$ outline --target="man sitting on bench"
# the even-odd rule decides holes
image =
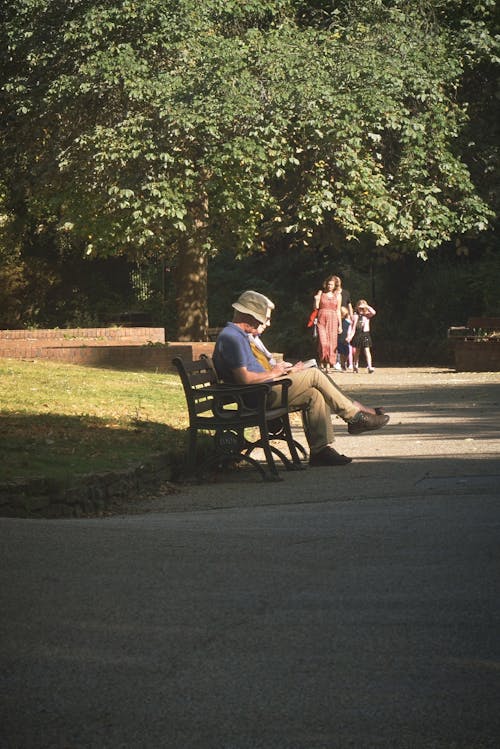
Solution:
[[[378,429],[386,425],[390,417],[379,410],[375,410],[350,399],[326,376],[316,367],[304,368],[301,361],[292,366],[285,362],[277,362],[268,370],[252,352],[249,337],[257,335],[270,324],[271,313],[275,305],[266,296],[248,289],[231,305],[234,309],[233,321],[227,323],[217,337],[213,358],[219,377],[225,382],[243,385],[265,382],[284,376],[291,380],[288,394],[290,410],[302,409],[305,433],[310,452],[309,465],[314,466],[335,466],[350,463],[352,459],[337,452],[331,445],[334,439],[331,414],[335,413],[348,423],[349,434],[360,434],[365,431]],[[270,393],[270,406],[274,406],[273,397],[279,398],[278,394]]]

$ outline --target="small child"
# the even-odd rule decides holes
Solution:
[[[340,361],[340,370],[347,371],[351,358],[351,347],[348,341],[348,337],[351,326],[351,323],[349,315],[349,311],[347,307],[342,306],[341,309],[342,331],[339,335],[337,348]]]
[[[353,364],[353,369],[356,374],[359,370],[359,356],[362,349],[365,355],[368,373],[373,373],[372,358],[371,351],[372,341],[370,333],[370,320],[376,313],[373,307],[369,306],[365,299],[360,299],[356,305],[348,340],[352,344]]]

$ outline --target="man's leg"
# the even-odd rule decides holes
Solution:
[[[360,409],[334,385],[333,381],[315,367],[301,371],[292,373],[287,376],[292,382],[288,392],[290,408],[302,408],[305,434],[311,453],[316,453],[333,441],[334,435],[331,420],[332,412],[337,414],[347,421],[355,417]]]
[[[312,368],[297,372],[286,375],[292,381],[288,391],[288,401],[291,408],[301,408],[304,419],[304,427],[311,454],[319,452],[333,441],[333,428],[331,422],[331,412],[336,414],[349,423],[349,433],[358,434],[368,430],[377,429],[385,425],[389,421],[389,417],[384,415],[366,413],[362,411],[363,407],[349,398],[337,387],[329,377],[325,375],[317,368]],[[278,393],[274,392],[271,396],[271,406]]]
[[[323,374],[319,369],[314,367],[303,371],[290,373],[287,377],[293,382],[289,389],[289,401],[290,405],[303,407],[309,403],[311,389],[318,391],[323,397],[329,407],[331,412],[337,414],[346,421],[351,420],[359,412],[359,407],[337,387],[331,378]]]
[[[299,399],[300,402],[294,400],[290,405],[295,407],[300,406],[302,409],[302,415],[304,431],[309,447],[311,454],[318,452],[323,448],[333,442],[334,438],[334,433],[331,418],[331,412],[322,394],[317,390],[310,388],[308,397]]]
[[[318,388],[333,411],[350,424],[348,428],[350,434],[357,434],[367,431],[380,428],[386,425],[390,419],[382,408],[375,408],[369,407],[355,400],[350,399],[334,382],[331,377],[320,372],[316,369],[313,370],[318,373],[319,384],[313,386]],[[324,381],[327,381],[331,387],[327,388]],[[297,375],[294,373],[291,375],[292,379]],[[350,406],[345,408],[346,403]]]

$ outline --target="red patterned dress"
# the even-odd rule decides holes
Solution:
[[[339,295],[335,292],[331,298],[327,293],[322,292],[318,312],[318,359],[320,364],[325,364],[333,367],[337,359],[337,351],[338,329],[339,322],[338,313],[338,309],[340,302]]]

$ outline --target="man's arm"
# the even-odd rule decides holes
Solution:
[[[285,362],[279,362],[270,370],[258,373],[249,371],[246,367],[240,367],[232,370],[233,376],[236,383],[244,385],[266,382],[283,376],[289,373],[303,370],[303,363],[301,360],[291,367]]]
[[[261,372],[251,372],[245,367],[241,367],[231,370],[236,384],[245,385],[261,383],[283,376],[288,371],[285,367],[283,362],[279,362],[272,369]]]

